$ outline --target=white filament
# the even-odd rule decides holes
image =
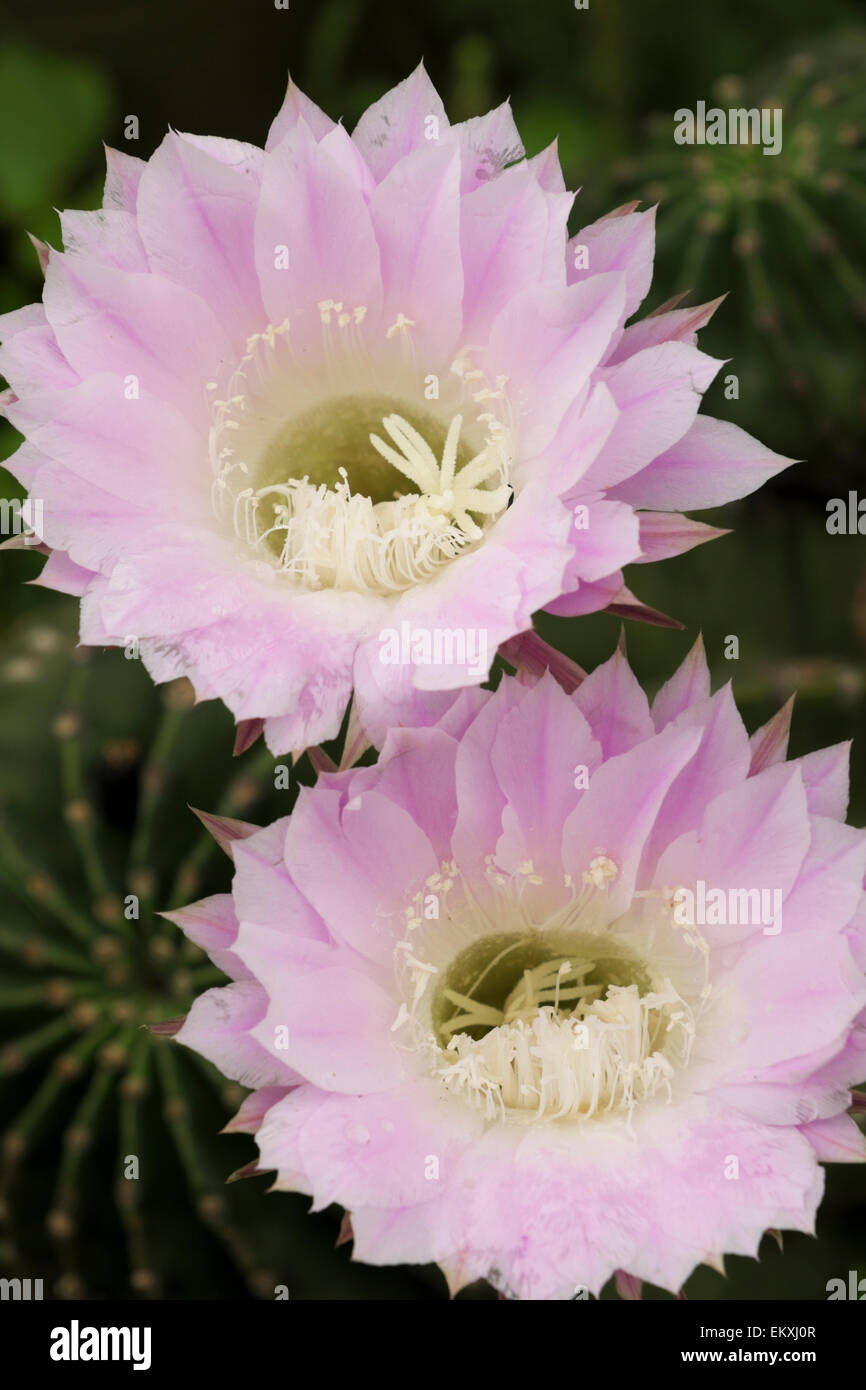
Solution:
[[[250,337],[245,355],[233,372],[222,399],[213,401],[210,443],[216,509],[228,516],[236,535],[273,568],[306,590],[328,588],[385,594],[399,592],[424,581],[482,539],[484,529],[505,511],[510,499],[510,432],[502,377],[491,388],[479,370],[470,368],[466,353],[451,366],[469,402],[503,402],[499,415],[489,409],[475,415],[473,433],[484,438],[480,448],[461,468],[456,467],[465,414],[461,408],[451,415],[440,460],[421,433],[402,415],[393,411],[382,419],[382,436],[371,432],[368,445],[407,479],[407,493],[379,503],[352,491],[345,469],[333,485],[310,483],[301,458],[292,478],[255,488],[255,447],[242,443],[250,418],[255,417],[259,441],[267,434],[268,419],[283,398],[274,382],[286,380],[286,393],[308,407],[312,397],[322,400],[321,387],[292,346],[289,321]],[[325,351],[324,384],[337,395],[381,388],[360,335],[365,313],[361,307],[350,313],[330,299],[319,304]],[[393,329],[406,333],[413,323],[402,315]],[[271,437],[285,422],[284,417],[270,420]]]
[[[536,1010],[533,1016],[497,1025],[476,1042],[467,1033],[454,1034],[445,1051],[445,1064],[436,1072],[449,1090],[483,1107],[490,1118],[508,1109],[526,1111],[553,1119],[597,1115],[615,1110],[629,1112],[638,1101],[649,1098],[668,1085],[675,1071],[674,1058],[681,1060],[688,1050],[693,1030],[691,1015],[669,983],[663,991],[641,996],[636,985],[609,987],[606,996],[566,1016],[547,1006]]]

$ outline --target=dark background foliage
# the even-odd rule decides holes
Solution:
[[[701,342],[740,376],[739,399],[725,400],[720,378],[708,393],[707,410],[756,432],[769,446],[803,461],[750,500],[705,517],[735,534],[658,567],[635,567],[628,580],[644,600],[681,620],[684,633],[629,625],[631,661],[650,689],[662,682],[702,627],[716,681],[730,679],[750,728],[762,723],[798,687],[792,753],[856,736],[851,819],[865,822],[866,558],[861,537],[828,535],[826,503],[859,487],[866,420],[862,382],[866,222],[866,29],[852,0],[730,0],[723,6],[674,4],[673,0],[593,0],[584,12],[565,0],[442,0],[430,5],[361,0],[292,0],[286,11],[267,0],[151,0],[147,3],[0,3],[0,312],[39,297],[39,269],[25,230],[59,244],[55,206],[95,207],[101,198],[102,141],[147,157],[168,127],[261,142],[283,95],[287,69],[320,106],[351,126],[367,104],[424,59],[453,120],[478,114],[510,95],[529,154],[558,138],[569,187],[579,187],[574,229],[624,201],[659,202],[659,257],[648,309],[685,290],[694,304],[731,291]],[[189,709],[183,687],[155,692],[141,667],[118,652],[75,654],[75,602],[24,585],[41,567],[37,557],[10,552],[0,560],[0,1115],[4,1133],[0,1182],[0,1273],[45,1278],[53,1295],[194,1298],[272,1297],[277,1283],[297,1298],[444,1298],[444,1285],[435,1270],[376,1271],[350,1264],[348,1247],[334,1248],[340,1213],[307,1216],[304,1199],[265,1194],[263,1179],[224,1184],[254,1153],[248,1139],[216,1136],[242,1093],[141,1023],[179,1015],[211,976],[206,963],[153,910],[228,886],[229,863],[210,850],[186,802],[262,821],[290,809],[294,792],[273,792],[272,761],[255,750],[231,761],[231,720],[215,705]],[[687,1285],[690,1298],[823,1298],[827,1279],[866,1272],[866,1204],[862,1169],[831,1169],[817,1240],[764,1241],[760,1262],[731,1259],[727,1279],[703,1269]],[[673,111],[728,100],[783,107],[783,153],[673,145]],[[602,614],[576,623],[542,619],[543,634],[588,667],[610,654],[619,627]],[[142,920],[121,926],[123,894],[142,893]],[[123,1179],[123,1157],[141,1155],[141,1180]],[[139,117],[139,140],[124,141],[125,116]],[[16,482],[0,468],[0,494],[20,496]],[[3,425],[0,458],[13,452],[18,439]],[[728,636],[739,637],[739,660],[724,659]]]

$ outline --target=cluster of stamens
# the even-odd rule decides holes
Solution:
[[[355,442],[363,474],[378,466],[406,479],[406,486],[377,501],[352,484],[351,470],[336,464],[325,481],[311,477],[300,448],[286,463],[290,476],[261,480],[260,460],[285,417],[302,416],[305,408],[326,406],[338,420],[342,401],[356,402],[382,391],[361,332],[366,312],[328,299],[319,305],[324,343],[324,370],[314,379],[304,358],[293,347],[289,320],[251,337],[221,399],[213,399],[210,444],[215,508],[259,559],[303,589],[334,589],[393,594],[426,580],[481,540],[485,529],[508,507],[511,497],[510,429],[504,377],[491,386],[465,350],[451,365],[448,403],[442,402],[444,441],[439,458],[426,437],[406,416],[394,409],[381,416],[381,433],[371,431]],[[384,336],[406,339],[413,322],[401,314]],[[399,383],[417,382],[418,375],[401,368]]]
[[[429,1056],[432,1072],[448,1092],[482,1108],[489,1118],[576,1120],[631,1113],[636,1104],[654,1097],[669,1099],[674,1074],[687,1063],[695,1034],[696,1013],[705,1005],[709,986],[677,988],[666,973],[631,951],[628,931],[604,926],[606,893],[618,875],[617,865],[600,852],[580,875],[564,879],[571,898],[540,926],[529,919],[526,894],[545,885],[531,861],[520,864],[512,874],[503,874],[489,858],[486,876],[498,895],[481,907],[453,862],[443,865],[406,910],[407,935],[397,946],[398,968],[406,983],[406,996],[392,1027],[396,1034],[407,1034]],[[460,988],[452,988],[455,956],[452,944],[446,960],[439,952],[441,937],[435,923],[426,928],[421,908],[431,887],[447,905],[448,927],[473,949],[488,938],[495,950]],[[528,949],[537,961],[520,971],[505,996],[491,999],[490,974],[525,956]],[[664,923],[670,914],[663,894],[659,893],[657,909]],[[570,937],[577,952],[568,956],[555,948]]]
[[[662,990],[641,995],[636,985],[606,987],[585,984],[584,977],[594,969],[594,962],[551,961],[524,975],[502,1011],[472,1005],[471,998],[454,998],[464,1011],[446,1025],[455,1031],[444,1052],[448,1060],[437,1072],[448,1090],[481,1104],[490,1118],[510,1110],[526,1111],[552,1119],[591,1117],[615,1111],[630,1112],[636,1103],[669,1086],[675,1069],[670,1053],[686,1056],[693,1031],[692,1016],[669,981]],[[491,1029],[476,1041],[464,1030],[483,1021]]]

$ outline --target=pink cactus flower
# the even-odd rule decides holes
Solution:
[[[712,696],[701,647],[696,648],[650,706],[621,652],[567,693],[552,677],[504,679],[496,693],[463,690],[437,726],[393,731],[376,766],[325,775],[301,795],[292,814],[265,829],[215,825],[234,858],[233,890],[170,915],[234,980],[199,997],[176,1037],[252,1090],[233,1126],[256,1134],[260,1169],[276,1172],[275,1188],[310,1194],[316,1210],[338,1202],[350,1213],[355,1258],[374,1264],[438,1262],[453,1290],[485,1278],[507,1297],[564,1300],[599,1291],[614,1273],[630,1298],[643,1280],[676,1292],[702,1261],[718,1268],[726,1252],[754,1256],[768,1228],[812,1232],[823,1185],[822,1160],[863,1160],[866,1146],[849,1110],[851,1085],[866,1072],[866,919],[863,894],[866,835],[846,825],[847,745],[787,761],[785,712],[749,738],[727,686]]]
[[[291,85],[264,148],[171,132],[147,162],[110,150],[103,210],[62,214],[64,253],[44,248],[44,301],[0,318],[6,415],[25,437],[12,469],[44,507],[42,540],[50,552],[40,583],[81,597],[81,641],[128,645],[133,639],[155,681],[189,676],[200,699],[218,698],[277,753],[335,737],[354,687],[363,726],[378,740],[395,711],[409,723],[416,694],[483,682],[499,644],[531,626],[533,612],[640,611],[623,582],[622,566],[672,556],[720,533],[679,514],[744,496],[788,463],[730,424],[696,415],[702,395],[720,366],[694,344],[716,305],[666,311],[626,326],[649,290],[655,213],[620,209],[569,238],[565,222],[572,206],[553,146],[527,161],[508,106],[453,127],[421,66],[365,113],[351,137]],[[411,639],[439,632],[461,636],[433,662],[416,657]],[[406,632],[404,656],[383,657],[383,641]]]

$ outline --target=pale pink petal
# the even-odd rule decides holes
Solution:
[[[271,323],[278,326],[288,317],[293,337],[297,334],[303,343],[314,345],[321,342],[320,302],[328,300],[344,303],[350,311],[363,306],[370,320],[378,323],[382,297],[379,253],[365,200],[349,176],[316,143],[307,125],[303,122],[266,155],[255,232],[255,256],[264,304]]]
[[[784,765],[771,768],[718,795],[705,810],[698,829],[683,834],[664,851],[654,874],[658,886],[685,886],[693,891],[699,878],[711,887],[733,884],[742,888],[778,890],[784,900],[795,885],[809,847],[811,835],[802,780],[798,772]],[[733,941],[761,929],[747,924],[726,924],[702,928],[712,940]]]
[[[850,741],[813,752],[793,761],[802,773],[810,813],[843,821],[848,808],[849,792],[849,769],[851,745]]]
[[[208,299],[215,285],[220,286],[215,308],[224,329],[241,348],[250,333],[261,327],[263,311],[254,257],[254,224],[259,191],[256,178],[203,152],[192,141],[170,132],[148,162],[140,182],[137,205],[138,228],[153,271]]]
[[[420,150],[398,161],[374,191],[369,206],[381,258],[384,300],[383,319],[388,326],[402,313],[414,322],[413,340],[423,360],[433,364],[455,350],[462,325],[463,278],[459,247],[460,203],[459,190],[460,164],[456,149],[446,146],[433,150]]]
[[[823,1162],[866,1162],[866,1138],[853,1119],[843,1115],[831,1119],[819,1120],[802,1127],[801,1131],[813,1146],[819,1160]]]
[[[698,415],[687,432],[637,474],[619,485],[614,492],[633,506],[685,510],[716,506],[753,492],[768,479],[790,465],[792,461],[768,449],[732,423]]]
[[[227,893],[214,895],[191,904],[185,908],[160,914],[179,927],[189,939],[202,948],[217,967],[234,980],[251,979],[251,974],[231,948],[237,935],[238,923],[232,895]]]
[[[267,995],[259,983],[249,978],[220,988],[211,989],[196,999],[182,1027],[175,1036],[175,1041],[191,1048],[209,1060],[231,1079],[250,1087],[294,1084],[298,1077],[287,1065],[263,1047],[250,1035],[250,1031],[267,1010]]]
[[[461,162],[461,192],[466,193],[500,175],[506,166],[522,158],[524,150],[511,110],[510,103],[506,101],[487,114],[461,122],[451,127],[451,133],[459,143]]]
[[[384,178],[399,159],[415,150],[425,147],[447,133],[449,125],[441,99],[421,63],[410,75],[367,109],[355,127],[353,138],[378,182]]]
[[[652,512],[639,513],[641,555],[637,558],[636,563],[646,563],[668,558],[684,553],[702,544],[728,534],[726,530],[695,521],[676,513]]]
[[[86,593],[95,577],[95,573],[76,564],[62,551],[52,550],[39,576],[29,582],[35,586],[48,588],[63,593],[83,597]]]
[[[652,737],[655,731],[650,717],[648,701],[633,673],[623,652],[617,649],[609,660],[598,667],[585,678],[572,697],[574,703],[587,720],[594,736],[600,744],[606,759],[628,751],[636,745]]]
[[[96,211],[65,211],[60,214],[61,227],[65,252],[77,255],[83,255],[123,270],[147,272],[149,268],[147,253],[139,235],[135,213],[108,208]]]
[[[396,930],[403,928],[403,909],[438,865],[427,837],[417,828],[408,813],[377,791],[363,792],[341,808],[338,794],[325,790],[318,796],[301,793],[290,823],[285,846],[286,863],[294,881],[323,918],[331,934],[373,960],[391,962]],[[340,874],[334,874],[333,863],[340,862]]]
[[[389,1208],[432,1201],[451,1183],[460,1155],[485,1127],[481,1116],[442,1092],[434,1083],[420,1081],[373,1095],[332,1096],[305,1121],[298,1135],[298,1153],[305,1170],[312,1176],[315,1209],[323,1209],[336,1200],[351,1210],[357,1206]]]
[[[270,127],[265,148],[270,150],[279,144],[297,125],[301,119],[305,122],[318,142],[334,128],[334,122],[308,97],[298,89],[289,76],[286,94],[281,108]]]
[[[707,700],[710,694],[710,676],[702,637],[699,636],[685,659],[675,673],[659,690],[652,704],[652,717],[658,732],[686,709]]]
[[[571,593],[565,594],[544,606],[546,611],[556,616],[567,617],[596,612],[608,607],[622,589],[623,579],[622,571],[617,570],[600,581],[581,583],[579,589]]]
[[[701,742],[693,758],[674,781],[662,807],[645,850],[643,871],[648,880],[658,856],[680,835],[697,826],[706,807],[723,792],[741,785],[749,773],[751,752],[747,732],[736,707],[730,685],[726,685],[704,702],[692,705],[675,718],[675,728],[693,728],[701,730]]]
[[[568,244],[567,257],[568,280],[572,283],[606,271],[622,271],[626,278],[626,298],[623,318],[629,318],[637,309],[648,293],[652,277],[655,240],[655,207],[645,212],[632,212],[620,217],[604,217],[577,232]],[[578,262],[587,261],[587,268],[580,268],[576,262],[577,248],[585,248],[585,254],[577,257]]]
[[[563,858],[566,870],[577,882],[596,857],[610,858],[616,869],[616,876],[606,890],[604,909],[611,921],[630,903],[636,884],[638,868],[645,843],[669,787],[682,768],[694,754],[700,741],[700,733],[693,730],[669,729],[624,753],[607,759],[591,778],[588,791],[565,822],[563,830]]]
[[[105,146],[106,164],[106,177],[104,191],[103,208],[135,213],[138,186],[147,161],[140,158]]]
[[[468,342],[483,342],[494,320],[519,290],[530,285],[565,286],[562,247],[572,195],[546,192],[534,171],[523,164],[507,169],[501,176],[480,186],[462,200],[461,249],[465,280],[464,327]]]
[[[704,393],[721,364],[694,348],[678,343],[666,343],[656,347],[646,349],[605,372],[605,383],[611,391],[620,413],[611,435],[582,481],[586,487],[604,487],[634,506],[655,506],[665,510],[686,510],[675,495],[656,489],[656,500],[647,502],[639,489],[632,486],[632,475],[656,468],[654,461],[685,435],[693,424]]]
[[[560,889],[564,881],[561,845],[562,827],[582,794],[576,785],[579,766],[591,777],[601,760],[598,733],[584,718],[575,719],[573,705],[550,674],[545,674],[501,721],[491,751],[491,765],[506,800],[501,814],[503,830],[496,847],[496,863],[508,872],[519,872],[522,865],[531,864],[533,873]]]
[[[510,384],[509,395],[522,417],[521,439],[528,454],[539,453],[550,444],[571,401],[597,366],[622,308],[625,282],[620,274],[607,274],[562,290],[536,284],[514,295],[492,325],[486,356],[491,376],[505,374]],[[544,379],[545,392],[540,398],[532,383]],[[613,435],[621,427],[618,420]]]
[[[786,761],[793,704],[792,696],[771,719],[751,736],[750,743],[752,754],[750,774],[756,773],[779,762]]]
[[[123,380],[134,376],[140,388],[174,405],[197,427],[207,426],[208,410],[204,387],[221,361],[230,358],[231,349],[210,307],[197,296],[159,276],[128,272],[55,254],[47,270],[45,288],[45,309],[62,351],[75,370],[83,374],[111,372]]]
[[[674,309],[664,313],[656,312],[626,327],[607,364],[616,365],[640,351],[667,342],[682,342],[692,346],[696,346],[698,330],[708,323],[723,300],[723,296],[706,304],[684,309]]]

